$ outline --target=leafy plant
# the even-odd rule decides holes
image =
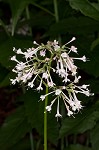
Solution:
[[[30,141],[34,142],[34,147],[36,150],[43,149],[43,125],[44,103],[38,102],[40,95],[32,90],[28,90],[23,95],[22,88],[18,85],[11,86],[10,79],[15,77],[14,76],[11,71],[15,64],[9,60],[14,55],[13,50],[13,47],[20,48],[25,52],[27,48],[32,47],[33,41],[37,41],[39,43],[46,43],[46,41],[54,41],[55,39],[61,41],[61,45],[67,43],[72,37],[76,37],[77,40],[73,43],[78,47],[79,58],[84,55],[89,59],[86,64],[79,62],[74,61],[77,64],[79,73],[82,77],[79,84],[84,84],[82,83],[90,84],[91,88],[94,93],[94,97],[90,98],[81,97],[83,100],[83,105],[87,108],[83,108],[79,114],[75,115],[75,118],[72,117],[68,118],[66,117],[64,107],[61,108],[63,115],[62,120],[56,121],[55,117],[56,109],[55,111],[56,104],[53,108],[52,112],[48,114],[48,148],[53,150],[57,149],[66,150],[64,149],[73,150],[82,149],[86,150],[99,149],[98,142],[98,137],[99,111],[98,107],[99,85],[99,23],[99,0],[67,0],[69,1],[61,0],[44,0],[40,1],[36,0],[16,0],[18,1],[10,0],[1,0],[0,3],[0,86],[1,90],[7,88],[9,91],[9,95],[13,91],[18,91],[18,95],[14,95],[13,99],[15,106],[13,114],[7,107],[9,114],[5,108],[2,114],[2,107],[4,108],[5,101],[5,97],[8,97],[8,95],[0,95],[0,113],[1,117],[6,116],[5,122],[1,124],[0,131],[0,147],[2,150],[17,149],[25,150],[32,149],[31,146],[32,145]],[[81,141],[79,134],[83,135]],[[11,99],[9,99],[9,105],[11,105]],[[34,135],[33,136],[31,141],[30,135]],[[83,144],[82,141],[86,141]],[[77,142],[77,138],[79,139]]]

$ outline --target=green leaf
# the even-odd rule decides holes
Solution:
[[[95,127],[95,128],[92,129],[90,135],[91,133],[91,141],[93,150],[98,150],[99,148],[99,122],[98,122]]]
[[[47,122],[48,130],[48,137],[49,141],[50,141],[55,144],[57,144],[59,135],[59,125],[57,121],[57,118],[55,118],[56,107],[56,105],[54,109],[53,107],[53,111],[50,113],[48,113],[48,124]]]
[[[87,80],[87,84],[90,84],[92,86],[90,87],[92,92],[96,94],[98,94],[99,92],[98,88],[99,90],[99,80],[97,78],[96,81],[93,77],[93,79],[89,80],[91,79]]]
[[[42,122],[43,124],[43,117],[44,109],[40,114],[39,112],[41,111],[42,107],[42,105],[39,110],[39,104],[42,104],[39,102],[40,98],[40,94],[36,92],[32,91],[34,90],[29,90],[23,95],[22,95],[20,99],[22,99],[24,102],[25,111],[28,121],[31,125],[33,128],[38,128],[39,130],[43,127]],[[39,124],[38,122],[40,118],[41,123]]]
[[[29,138],[24,138],[21,140],[16,144],[9,148],[8,150],[30,150],[31,148],[30,142],[30,138],[28,137]]]
[[[7,1],[10,5],[12,13],[12,35],[14,35],[15,28],[19,18],[21,15],[26,6],[27,2],[27,0],[22,1],[24,0],[17,0],[16,2],[13,0],[7,0],[6,3]]]
[[[81,63],[78,64],[82,63],[81,64],[79,67],[86,72],[91,75],[92,75],[97,78],[98,76],[99,78],[99,67],[98,69],[99,61],[99,53],[98,48],[96,49],[93,50],[95,51],[89,52],[89,55],[85,56],[90,60],[88,61],[85,63],[79,62]]]
[[[93,51],[90,50],[90,46],[93,40],[94,39],[86,38],[86,34],[85,36],[83,36],[79,38],[77,38],[76,43],[77,44],[75,44],[78,49],[79,57],[82,57],[84,55],[86,56],[87,60],[85,63],[81,61],[75,61],[75,63],[82,71],[87,73],[88,74],[83,74],[84,79],[89,79],[88,75],[90,75],[96,78],[99,77],[99,66],[98,68],[99,62],[99,45],[96,46]]]
[[[99,21],[99,9],[97,9],[97,5],[99,5],[99,4],[96,3],[95,5],[95,2],[93,6],[93,3],[92,3],[87,0],[81,0],[83,1],[79,0],[69,0],[70,4],[70,6],[74,9],[81,11],[81,13],[85,14],[84,15],[92,18]]]
[[[46,36],[50,36],[48,35],[53,36],[57,36],[59,34],[63,34],[63,35],[67,33],[79,35],[81,34],[85,35],[89,33],[92,33],[99,30],[99,22],[98,22],[87,17],[77,17],[79,18],[73,17],[69,17],[71,18],[64,19],[60,21],[57,23],[51,25],[48,31],[45,35]]]
[[[63,150],[92,150],[92,149],[78,144],[74,145],[71,145],[65,149]]]
[[[47,8],[40,5],[39,4],[34,2],[35,1],[30,0],[30,4],[31,4],[42,10],[48,14],[49,14],[54,17],[56,16],[52,13],[52,12],[47,9],[45,9]]]
[[[2,20],[0,18],[0,27],[1,25],[4,29],[7,35],[9,36],[9,34],[6,28],[6,26]]]
[[[36,3],[34,2],[37,0],[17,0],[16,2],[13,0],[7,0],[7,1],[10,5],[12,13],[12,37],[14,34],[17,23],[25,8],[28,7],[29,4],[31,4],[35,6],[48,13],[53,16],[54,16],[53,13],[50,12],[50,11]]]
[[[82,112],[82,114],[79,114],[74,117],[76,118],[67,118],[63,121],[62,126],[60,130],[60,137],[65,135],[68,134],[82,133],[88,130],[93,128],[96,124],[96,120],[99,119],[99,112],[97,111],[93,111],[93,109],[88,109],[87,107],[87,110]]]
[[[30,125],[29,125],[25,116],[24,109],[25,108],[21,107],[17,109],[16,112],[11,115],[9,116],[11,117],[8,117],[3,125],[0,129],[0,147],[2,150],[6,150],[12,146],[13,145],[17,143],[20,139],[24,137],[27,132],[30,131]]]
[[[92,42],[91,47],[91,51],[95,49],[94,48],[98,45],[99,45],[99,38],[98,38]]]
[[[11,56],[15,55],[15,53],[13,51],[13,47],[19,48],[23,48],[23,50],[26,48],[32,47],[32,41],[25,39],[19,38],[11,37],[9,38],[5,41],[1,43],[3,44],[0,44],[0,62],[2,65],[3,66],[9,69],[10,68],[12,67],[14,63],[10,60]]]
[[[28,22],[27,23],[33,27],[35,30],[35,28],[38,29],[44,29],[48,30],[48,29],[52,23],[53,21],[53,17],[49,15],[46,15],[42,12],[35,14],[35,16],[32,14],[33,15],[32,18],[33,19],[28,20]]]
[[[9,71],[4,67],[0,64],[0,83],[4,80],[7,75],[8,75]]]
[[[34,90],[30,90],[26,92],[25,95],[24,95],[20,98],[24,100],[25,111],[27,116],[27,118],[29,123],[31,124],[32,128],[36,128],[39,133],[39,134],[43,136],[44,129],[43,131],[44,125],[44,102],[40,101],[39,103],[40,98],[40,94],[36,92],[32,91]],[[52,143],[56,143],[58,138],[58,133],[59,135],[58,131],[59,131],[58,123],[55,117],[55,113],[54,115],[52,111],[50,114],[48,112],[48,125],[47,123],[48,129],[48,138]]]
[[[3,75],[3,78],[1,82],[0,83],[0,87],[5,87],[10,85],[11,84],[10,79],[14,78],[13,72],[12,71],[8,73],[7,74],[5,77],[4,72],[2,73],[1,71],[0,76]]]

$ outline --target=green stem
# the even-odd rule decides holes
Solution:
[[[41,6],[36,3],[32,2],[32,4],[38,8],[39,8],[44,11],[53,16],[55,15],[52,13],[52,12],[45,8]]]
[[[60,22],[59,21],[58,9],[57,0],[54,0],[54,6],[55,16],[56,22]]]
[[[30,15],[28,5],[26,8],[26,16],[28,20],[30,19]],[[29,31],[31,36],[32,36],[32,29],[33,28],[29,27]]]
[[[31,146],[31,150],[34,150],[34,146],[33,139],[32,130],[30,133],[30,140]]]
[[[58,7],[57,0],[53,0],[54,2],[54,6],[55,18],[57,24],[59,22],[59,20]],[[61,46],[61,37],[62,36],[58,35],[58,39]]]
[[[44,118],[44,150],[47,150],[47,113],[46,108],[48,101],[48,95],[45,100],[45,105]],[[46,88],[46,95],[48,92],[48,85]]]

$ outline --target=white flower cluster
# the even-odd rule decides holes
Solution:
[[[84,56],[80,58],[71,57],[68,55],[72,52],[77,54],[77,49],[75,46],[67,47],[68,44],[75,40],[75,36],[69,42],[62,46],[59,46],[58,41],[54,40],[54,42],[52,42],[48,41],[46,45],[42,44],[40,45],[34,41],[34,47],[28,49],[24,53],[21,49],[17,49],[13,48],[13,50],[16,54],[21,55],[23,56],[21,61],[18,60],[15,54],[11,59],[11,60],[16,62],[16,65],[12,71],[17,74],[16,78],[15,79],[11,79],[12,85],[16,84],[16,82],[21,83],[27,84],[28,87],[31,88],[35,87],[37,91],[40,91],[44,89],[44,86],[49,87],[51,92],[50,92],[45,95],[41,95],[40,98],[42,101],[49,95],[54,94],[54,100],[51,101],[51,104],[46,107],[46,111],[51,111],[53,105],[56,100],[57,102],[57,112],[55,116],[56,117],[62,117],[62,116],[59,111],[59,101],[62,99],[66,107],[68,117],[69,116],[73,115],[81,109],[82,109],[81,101],[78,100],[76,95],[78,94],[76,93],[81,93],[87,96],[93,95],[89,93],[88,86],[90,85],[85,85],[79,86],[75,84],[78,83],[81,76],[77,76],[77,67],[74,63],[74,60],[81,60],[86,63],[86,57]],[[59,78],[60,84],[61,85],[56,85],[58,84],[53,77],[53,75]]]

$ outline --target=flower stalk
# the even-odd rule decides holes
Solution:
[[[55,18],[57,24],[59,21],[58,6],[57,1],[58,0],[54,0],[54,6]],[[58,35],[58,39],[60,44],[61,44],[61,37],[62,36]]]
[[[45,100],[45,105],[44,118],[44,150],[47,150],[47,112],[46,108],[48,104],[48,95]],[[48,85],[46,88],[46,94],[48,94]]]

